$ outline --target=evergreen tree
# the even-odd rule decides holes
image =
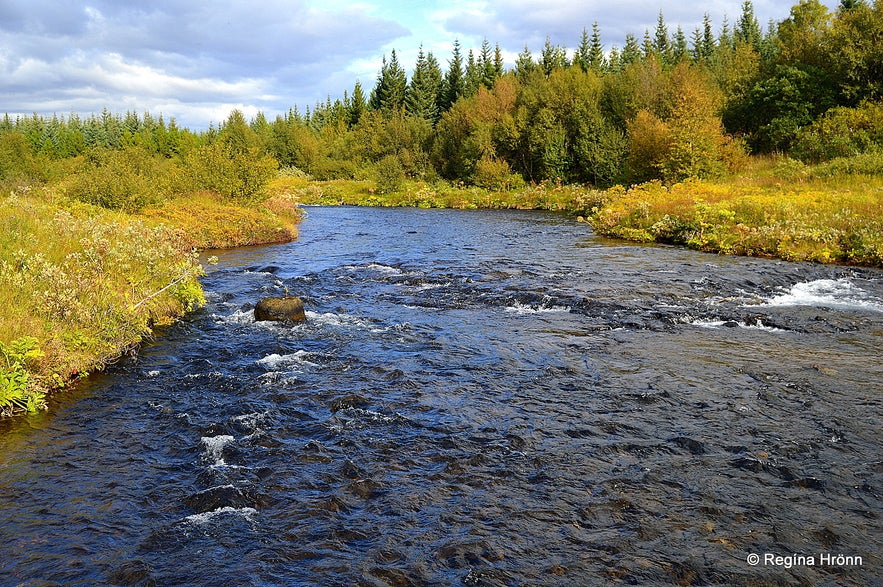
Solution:
[[[556,69],[563,69],[567,67],[568,63],[565,51],[563,47],[552,45],[551,39],[547,36],[541,56],[541,66],[546,76],[551,75],[552,71]]]
[[[760,51],[763,62],[766,64],[772,63],[775,59],[778,53],[778,25],[774,20],[770,19],[765,33],[761,42]]]
[[[369,103],[370,107],[375,110],[382,110],[388,112],[404,107],[405,96],[407,87],[407,80],[405,72],[398,61],[396,51],[392,50],[389,62],[384,58],[377,82],[371,96]]]
[[[645,31],[641,47],[641,52],[644,59],[647,59],[656,54],[657,52],[650,34],[649,30],[645,28]]]
[[[449,67],[445,75],[443,89],[443,97],[441,107],[441,111],[447,111],[465,92],[465,83],[461,51],[459,41],[455,40],[453,45],[452,56],[449,62]]]
[[[620,50],[616,45],[612,45],[608,55],[607,64],[607,70],[614,73],[621,71],[622,67]]]
[[[580,42],[574,53],[573,61],[573,65],[578,66],[584,71],[588,71],[590,68],[590,62],[591,44],[587,29],[584,27],[582,31]]]
[[[601,39],[600,30],[598,23],[594,21],[592,28],[593,29],[588,59],[589,65],[591,69],[597,72],[601,72],[605,66],[605,60],[603,46]]]
[[[467,56],[467,60],[465,72],[464,85],[464,91],[466,96],[471,96],[477,93],[478,89],[482,84],[482,78],[483,72],[476,60],[473,50],[470,49]]]
[[[735,41],[747,44],[756,50],[760,52],[762,36],[759,24],[754,12],[753,6],[751,0],[745,0],[742,6],[742,12],[736,26],[735,35]]]
[[[704,57],[701,50],[702,40],[702,30],[698,27],[693,30],[691,37],[692,48],[690,50],[690,55],[694,63],[698,63],[704,61]]]
[[[621,54],[620,61],[624,67],[625,66],[639,62],[642,57],[641,49],[635,36],[628,32],[625,39],[625,43]]]
[[[529,47],[526,44],[522,52],[518,54],[515,64],[515,76],[521,79],[525,78],[533,71],[537,68],[537,64],[534,61]]]
[[[348,124],[352,126],[356,125],[359,121],[364,113],[367,109],[367,103],[361,83],[357,81],[354,87],[353,92],[348,104]]]
[[[499,43],[495,44],[494,57],[494,73],[495,79],[503,76],[505,72],[504,69],[504,64],[501,49]]]
[[[655,51],[663,63],[671,63],[671,53],[670,40],[667,26],[665,23],[662,11],[660,10],[657,21],[657,25],[655,29],[652,46]]]
[[[703,22],[702,29],[696,29],[693,36],[693,48],[692,52],[694,60],[698,62],[708,62],[714,54],[715,50],[715,42],[711,20],[707,12],[703,17]]]
[[[687,59],[689,55],[688,44],[682,28],[678,25],[671,48],[671,58],[673,63],[676,64]]]
[[[491,49],[490,44],[486,38],[482,43],[477,65],[480,76],[481,84],[488,89],[492,88],[498,76],[494,59]]]
[[[732,34],[730,30],[728,19],[724,15],[720,34],[718,38],[717,47],[717,52],[725,52],[730,50],[733,48],[734,42]]]
[[[421,44],[411,81],[407,89],[405,104],[406,111],[410,114],[434,123],[438,118],[438,96],[443,77],[436,61],[432,54],[425,55]]]

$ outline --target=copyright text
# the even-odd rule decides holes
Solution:
[[[795,567],[859,567],[863,565],[863,560],[862,556],[829,553],[809,554],[795,554],[783,555],[772,553],[751,553],[745,558],[750,566],[773,566],[789,569]]]

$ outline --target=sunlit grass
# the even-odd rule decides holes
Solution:
[[[153,326],[165,323],[204,302],[198,279],[201,270],[189,241],[182,231],[83,203],[65,201],[47,190],[11,196],[0,202],[0,342],[7,348],[13,348],[22,340],[33,340],[35,349],[26,365],[29,377],[28,388],[35,393],[65,385],[69,380],[105,365],[149,335]],[[11,373],[20,361],[6,353],[6,364],[0,364],[0,370]]]
[[[244,207],[224,200],[210,191],[184,195],[156,206],[145,208],[139,215],[145,219],[173,226],[182,231],[184,239],[194,248],[201,249],[218,248],[290,241],[297,236],[297,224],[301,215],[292,197],[278,195],[267,199],[258,207]]]
[[[0,201],[0,415],[41,406],[46,391],[66,386],[70,381],[110,363],[151,335],[155,326],[168,323],[205,302],[198,278],[203,271],[195,252],[200,249],[289,241],[296,237],[300,212],[293,198],[281,193],[264,198],[259,206],[241,206],[210,192],[182,195],[130,214],[67,199],[51,188],[25,189]]]
[[[686,182],[666,187],[658,183],[644,184],[627,190],[611,191],[611,201],[592,217],[595,230],[601,234],[634,240],[669,242],[708,252],[776,257],[788,260],[883,266],[883,174],[842,172],[847,165],[843,163],[811,167],[786,159],[765,158],[756,160],[752,168],[742,174],[716,182]]]

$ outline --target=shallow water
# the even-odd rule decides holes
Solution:
[[[748,585],[872,585],[881,578],[881,382],[883,378],[883,271],[706,255],[669,247],[636,246],[598,238],[562,216],[540,213],[343,208],[308,208],[299,242],[226,251],[205,279],[209,305],[163,333],[138,356],[55,401],[49,413],[0,424],[0,585],[544,585],[647,584]],[[286,288],[304,298],[309,321],[295,326],[254,322],[251,309],[261,296],[282,294]]]

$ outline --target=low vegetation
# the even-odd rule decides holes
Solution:
[[[693,180],[667,186],[654,182],[623,189],[609,189],[607,202],[591,216],[595,231],[604,235],[639,241],[672,243],[707,252],[774,257],[796,261],[832,262],[883,267],[883,155],[867,155],[864,162],[833,161],[829,164],[812,167],[788,159],[756,161],[749,174],[715,182]],[[869,171],[868,166],[877,168],[873,174],[851,171],[857,167]]]

